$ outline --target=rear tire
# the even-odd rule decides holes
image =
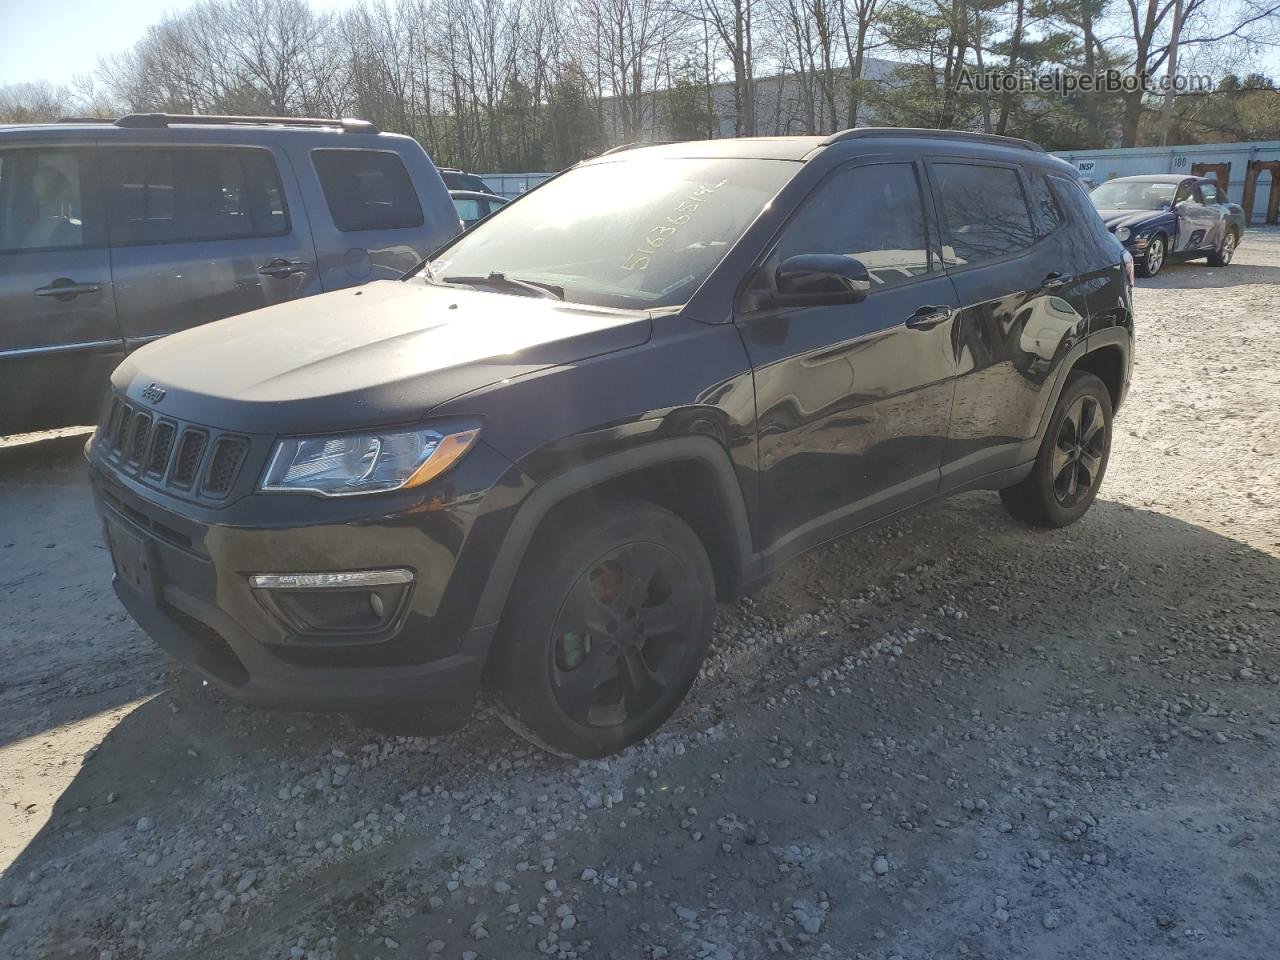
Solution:
[[[678,516],[650,502],[631,500],[565,522],[563,526],[537,538],[518,575],[490,659],[490,679],[500,715],[515,732],[543,749],[564,756],[591,758],[614,753],[650,734],[674,712],[694,682],[709,646],[715,614],[715,587],[711,563],[699,538]]]
[[[1228,230],[1220,247],[1208,256],[1208,264],[1215,267],[1224,267],[1230,264],[1238,244],[1238,238],[1237,231],[1233,228]]]
[[[1077,371],[1071,373],[1055,408],[1032,470],[1023,481],[999,492],[1005,507],[1014,516],[1033,526],[1056,528],[1072,524],[1085,514],[1094,500],[1105,473],[1111,440],[1113,412],[1109,393],[1100,379],[1091,373]]]
[[[1144,255],[1136,261],[1135,268],[1137,275],[1145,277],[1155,277],[1163,267],[1167,259],[1168,249],[1168,242],[1164,234],[1156,234],[1150,241]]]

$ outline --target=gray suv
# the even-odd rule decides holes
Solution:
[[[420,145],[410,137],[386,134],[365,121],[135,114],[112,121],[73,121],[46,125],[0,126],[0,434],[95,421],[112,369],[134,348],[179,330],[304,296],[403,274],[460,231],[458,219],[440,175]]]

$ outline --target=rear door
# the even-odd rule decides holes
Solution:
[[[97,184],[94,147],[30,144],[0,149],[0,434],[95,420],[109,373],[122,357],[123,346],[116,318],[105,226]]]
[[[104,146],[100,149],[111,242],[111,256],[118,314],[127,349],[180,330],[321,291],[304,204],[289,169],[273,149],[261,146],[177,145],[167,144]]]
[[[1071,345],[1087,334],[1087,258],[1057,237],[1053,221],[1062,211],[1038,209],[1034,219],[1027,194],[1032,185],[1014,163],[950,158],[929,161],[929,173],[940,210],[944,241],[943,255],[961,306],[954,336],[958,370],[950,430],[941,471],[944,490],[1018,464],[1025,459],[1024,442],[1035,436],[1061,362]]]
[[[313,230],[324,288],[330,290],[374,280],[398,278],[460,230],[459,218],[433,165],[418,147],[411,166],[397,150],[360,147],[325,147],[313,149],[300,161],[311,168],[304,176],[313,213]]]
[[[764,534],[776,550],[799,539],[801,547],[927,498],[937,491],[941,456],[946,438],[955,370],[951,344],[955,294],[937,259],[919,165],[907,159],[847,165],[830,174],[807,198],[773,244],[752,284],[758,288],[789,257],[804,254],[843,254],[863,261],[873,281],[868,298],[855,304],[769,309],[741,314],[738,321],[754,373],[758,415],[761,514],[769,525]]]

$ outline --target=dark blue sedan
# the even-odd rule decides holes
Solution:
[[[1176,175],[1146,175],[1113,179],[1095,188],[1090,196],[1106,225],[1132,254],[1138,274],[1154,277],[1169,260],[1186,260],[1205,257],[1212,266],[1225,266],[1230,263],[1244,230],[1245,223],[1243,208],[1229,201],[1214,179]]]

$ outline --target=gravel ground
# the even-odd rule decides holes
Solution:
[[[512,738],[485,707],[464,732],[431,740],[379,737],[336,718],[250,712],[218,697],[161,656],[116,604],[77,452],[84,436],[0,441],[0,945],[0,958],[516,958],[520,957],[745,958],[1269,958],[1280,941],[1280,648],[1280,230],[1252,230],[1230,269],[1178,264],[1138,286],[1139,362],[1099,501],[1083,522],[1063,532],[1031,532],[1006,517],[993,493],[975,493],[801,559],[771,588],[721,613],[713,656],[677,720],[641,747],[606,762],[570,763],[544,756]]]

